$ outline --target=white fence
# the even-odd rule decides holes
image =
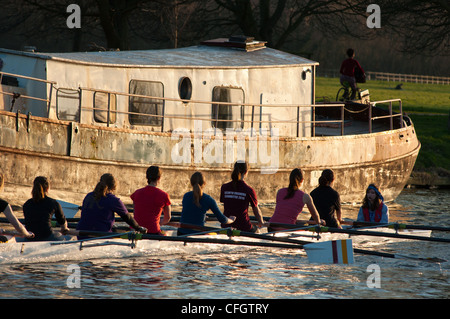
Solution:
[[[407,82],[418,83],[439,84],[450,85],[450,77],[431,76],[423,75],[401,74],[392,73],[378,72],[366,71],[366,80],[381,80],[391,82]],[[329,77],[339,77],[340,75],[339,70],[335,69],[323,70],[318,69],[317,72],[318,76]]]

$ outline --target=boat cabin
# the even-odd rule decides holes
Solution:
[[[270,130],[277,128],[279,136],[311,137],[311,123],[312,111],[310,107],[293,107],[293,105],[314,105],[315,68],[318,63],[301,57],[262,46],[252,51],[241,50],[234,47],[207,44],[177,49],[134,51],[79,52],[71,53],[37,53],[0,49],[0,58],[2,62],[2,91],[11,93],[0,96],[0,109],[54,119],[100,126],[108,126],[142,131],[171,132],[182,127],[193,133],[196,119],[201,121],[202,129],[221,129],[224,134],[229,130],[253,130],[256,134],[260,129]],[[24,77],[7,76],[7,74],[19,74]],[[29,78],[42,79],[37,81]]]

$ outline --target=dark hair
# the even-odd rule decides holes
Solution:
[[[366,190],[365,195],[362,202],[362,206],[363,208],[367,208],[371,210],[376,210],[380,205],[383,201],[383,198],[378,188],[375,184],[372,183],[371,185],[370,183]],[[376,194],[376,199],[375,197],[373,208],[370,202],[368,201],[367,196],[367,192],[371,189],[373,189],[374,190]]]
[[[237,187],[238,182],[242,177],[245,173],[247,173],[249,169],[249,165],[244,161],[238,161],[236,162],[235,162],[233,171],[231,175],[232,180],[234,189],[238,188]]]
[[[101,176],[100,180],[96,186],[93,192],[94,192],[94,197],[96,200],[100,200],[100,199],[116,189],[117,185],[116,181],[112,174],[108,173],[106,173]]]
[[[354,50],[351,48],[350,48],[346,51],[348,52],[346,52],[348,57],[352,57],[354,54]]]
[[[32,197],[35,202],[38,202],[44,199],[49,188],[49,183],[47,178],[43,176],[39,176],[34,179],[32,191]]]
[[[201,207],[200,202],[199,202],[203,194],[202,187],[205,183],[204,175],[200,172],[195,172],[191,177],[190,182],[193,188],[194,203],[197,207]]]
[[[322,186],[326,186],[334,180],[334,172],[330,169],[327,169],[323,170],[321,175],[319,179],[319,185]]]
[[[303,179],[303,173],[301,169],[300,168],[296,168],[291,171],[289,178],[289,184],[286,196],[285,195],[284,199],[288,199],[293,197],[295,193],[299,188]]]
[[[159,167],[157,166],[151,166],[147,169],[146,174],[147,180],[150,185],[151,182],[155,182],[160,179],[161,175],[161,171]]]

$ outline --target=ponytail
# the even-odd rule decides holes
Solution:
[[[35,202],[39,202],[44,199],[49,188],[49,183],[46,177],[40,176],[39,176],[34,179],[32,191],[32,197]]]
[[[103,175],[102,175],[100,179],[93,192],[94,192],[94,197],[97,201],[104,197],[109,193],[115,190],[117,186],[116,180],[114,178],[112,174],[107,173]]]
[[[291,171],[289,179],[289,184],[286,196],[285,195],[284,199],[288,199],[293,197],[295,193],[299,188],[303,180],[303,174],[301,169],[300,168],[296,168]]]
[[[202,199],[203,192],[202,188],[205,183],[204,177],[203,176],[201,172],[195,172],[191,177],[190,181],[193,188],[193,191],[194,203],[197,207],[201,207],[200,202],[201,197]]]
[[[322,186],[328,186],[329,184],[329,183],[333,182],[334,178],[334,172],[330,169],[326,169],[324,170],[323,170],[321,175],[319,179],[319,185]]]
[[[232,173],[231,176],[233,184],[234,189],[238,188],[237,187],[238,182],[241,180],[243,175],[248,172],[249,168],[249,165],[245,162],[239,162],[239,161],[234,164],[234,168]]]

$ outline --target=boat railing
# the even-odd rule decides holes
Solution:
[[[108,101],[111,94],[116,95],[130,97],[150,99],[159,101],[162,106],[162,114],[147,114],[125,111],[112,110],[108,102],[107,110],[103,108],[88,107],[80,105],[80,115],[82,110],[95,110],[108,112],[108,119],[111,117],[109,113],[135,115],[153,117],[161,119],[161,132],[164,132],[164,119],[189,120],[197,120],[215,123],[214,128],[214,135],[216,135],[218,122],[227,123],[249,123],[250,127],[250,136],[256,133],[257,125],[260,133],[263,125],[268,125],[271,137],[272,133],[272,124],[291,124],[296,125],[296,137],[300,137],[301,124],[311,124],[312,136],[314,136],[315,128],[316,124],[321,123],[325,124],[330,123],[338,123],[341,128],[341,134],[344,135],[344,118],[324,120],[317,121],[313,115],[311,120],[300,120],[300,109],[307,108],[315,110],[317,108],[341,108],[341,114],[344,114],[345,103],[315,104],[261,104],[214,101],[190,100],[165,97],[159,97],[139,94],[135,94],[108,90],[102,90],[85,87],[80,87],[80,91],[89,91],[103,93],[108,95]],[[219,119],[216,111],[215,118],[208,118],[192,116],[169,115],[165,113],[165,102],[181,102],[185,104],[197,104],[210,106],[212,104],[217,104],[226,106],[242,106],[251,108],[251,120],[241,119]],[[274,120],[269,117],[268,121],[261,118],[256,120],[256,111],[258,107],[260,110],[259,115],[263,114],[262,110],[265,108],[296,108],[296,118],[288,120]],[[106,125],[109,127],[110,124],[108,120]],[[81,123],[81,118],[78,119]]]
[[[161,132],[166,132],[164,125],[165,119],[199,121],[211,122],[216,135],[218,123],[235,123],[243,128],[245,123],[249,123],[250,129],[250,136],[257,133],[258,127],[260,134],[265,125],[272,136],[272,129],[274,124],[280,124],[295,125],[296,137],[300,137],[300,133],[305,125],[310,125],[311,136],[316,136],[316,128],[320,126],[333,126],[341,129],[330,135],[345,135],[345,124],[349,117],[346,113],[349,113],[346,104],[341,102],[312,104],[270,104],[212,101],[191,100],[129,93],[85,87],[80,87],[72,90],[80,93],[72,99],[79,99],[77,114],[73,115],[71,121],[81,123],[83,111],[106,112],[106,119],[105,123],[107,127],[114,123],[112,119],[121,114],[158,119]],[[241,118],[237,119],[226,119],[218,117],[218,112],[213,116],[185,116],[173,114],[166,114],[166,102],[177,102],[187,104],[231,106],[251,107],[251,115],[250,119]],[[390,130],[394,129],[394,117],[400,117],[400,126],[404,126],[402,119],[402,103],[400,99],[393,99],[381,101],[371,102],[367,105],[368,111],[368,131],[372,134],[372,121],[390,119]],[[151,100],[153,102],[143,102],[161,105],[161,114],[151,114],[120,110],[111,107],[111,95]],[[20,98],[42,101],[47,102],[47,111],[49,116],[53,89],[58,90],[57,82],[4,72],[0,72],[0,80],[5,75],[44,83],[51,86],[46,99],[20,94]],[[278,120],[271,117],[270,113],[264,114],[263,110],[271,108],[296,108],[296,118]],[[83,97],[87,92],[107,94],[107,107],[96,107],[95,102],[90,106],[83,105]],[[315,114],[319,109],[322,113],[326,107],[328,113],[328,109],[339,109],[333,113],[338,115],[324,119],[318,119]],[[380,104],[388,104],[389,114],[374,114],[373,109]],[[312,110],[310,119],[302,119],[301,109],[306,108]],[[393,106],[395,102],[399,102],[399,113],[393,113]],[[0,91],[1,94],[14,96],[15,93]],[[259,111],[259,118],[255,117]],[[263,115],[269,118],[264,120]]]
[[[53,89],[57,82],[53,81],[45,80],[28,76],[21,75],[10,73],[0,71],[0,84],[4,83],[3,82],[3,76],[8,76],[39,82],[47,84],[45,85],[50,85],[48,95],[47,93],[47,98],[42,98],[31,96],[20,94],[13,92],[5,92],[2,90],[0,90],[0,94],[12,96],[14,102],[17,98],[21,98],[39,101],[46,102],[47,106],[47,115],[50,109],[52,93]],[[11,103],[10,112],[13,109],[14,103]]]
[[[389,124],[390,130],[394,130],[394,118],[396,117],[400,117],[400,127],[403,128],[404,126],[403,116],[402,103],[401,99],[388,99],[390,100],[385,100],[372,102],[370,103],[372,107],[369,108],[369,133],[372,133],[372,125],[373,121],[378,120],[385,119],[389,119]],[[389,113],[388,115],[374,116],[372,114],[373,107],[380,104],[388,104],[388,109]],[[398,107],[399,109],[398,113],[394,113],[393,110],[393,104],[394,102],[398,102]]]

